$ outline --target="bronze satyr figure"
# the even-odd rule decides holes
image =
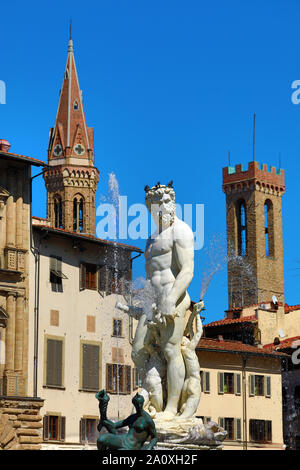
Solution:
[[[132,402],[136,410],[135,414],[131,415],[125,419],[118,422],[114,422],[108,419],[106,415],[109,398],[105,390],[101,390],[96,394],[96,398],[99,400],[100,420],[98,426],[99,433],[104,426],[109,433],[100,435],[97,440],[97,446],[98,450],[152,450],[157,442],[157,436],[154,422],[148,413],[143,408],[145,398],[137,393],[133,398]],[[128,426],[129,430],[127,434],[116,434],[117,429],[118,429]],[[150,440],[148,444],[144,445],[144,443]]]

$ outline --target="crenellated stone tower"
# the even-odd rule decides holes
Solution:
[[[249,162],[248,170],[243,170],[242,165],[223,168],[223,190],[226,195],[227,219],[228,271],[229,308],[238,307],[271,301],[274,295],[279,302],[284,303],[283,247],[282,228],[282,201],[281,197],[285,191],[284,170],[278,170],[274,167],[269,168],[264,163],[261,167],[257,161]]]
[[[47,192],[47,217],[53,227],[60,228],[70,231],[86,233],[94,235],[95,229],[95,194],[99,177],[99,171],[94,165],[94,145],[93,128],[88,128],[86,122],[75,62],[72,39],[70,38],[68,48],[68,55],[54,128],[49,129],[48,162],[49,168],[45,171],[44,176]]]

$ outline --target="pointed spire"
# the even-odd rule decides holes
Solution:
[[[48,156],[49,164],[55,165],[63,162],[84,165],[91,165],[94,163],[93,134],[93,129],[87,127],[82,100],[82,93],[80,89],[75,62],[71,27],[71,20],[70,23],[70,36],[68,44],[68,54],[59,101],[55,124],[54,128],[50,129]]]

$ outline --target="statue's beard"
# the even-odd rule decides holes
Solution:
[[[168,213],[160,214],[158,218],[158,222],[159,228],[163,228],[164,229],[170,227],[174,222],[175,216],[175,212],[171,211],[173,212]]]

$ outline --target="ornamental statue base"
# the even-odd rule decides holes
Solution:
[[[227,435],[227,432],[216,423],[212,421],[204,424],[201,418],[180,419],[179,417],[171,420],[159,419],[160,418],[154,419],[158,441],[155,450],[219,450],[223,449],[223,442]]]

